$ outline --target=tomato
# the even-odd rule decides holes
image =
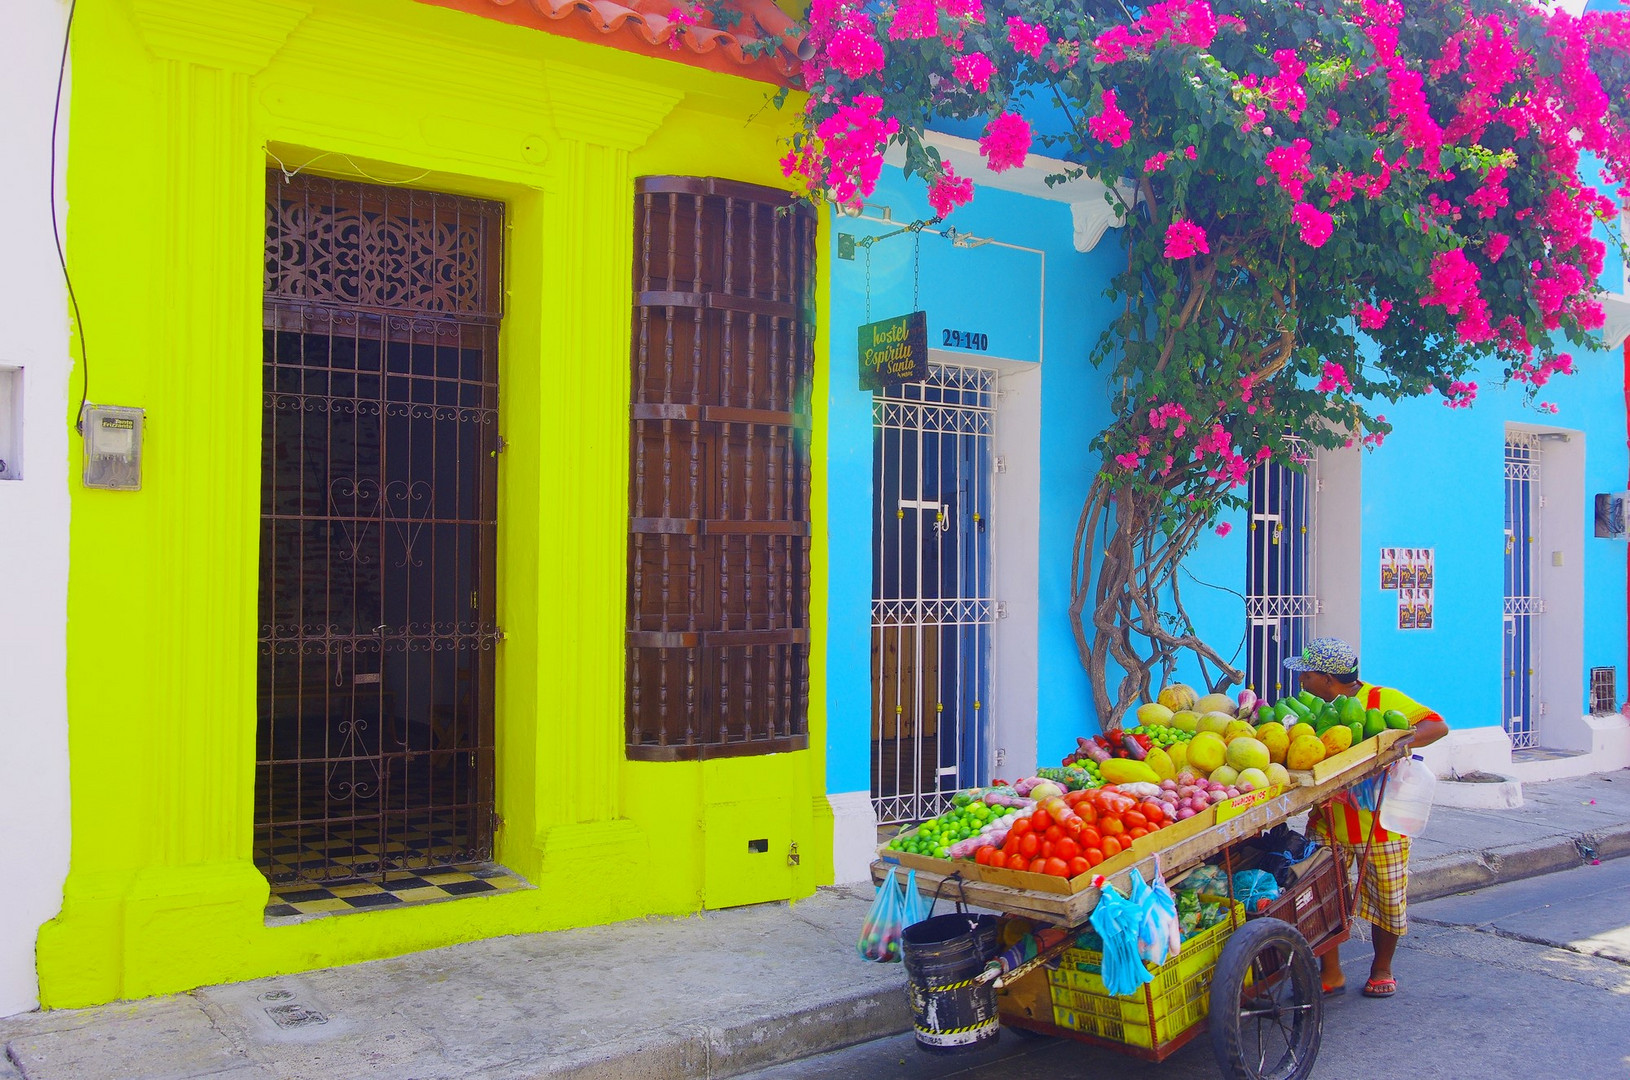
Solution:
[[[1010,856],[1016,853],[1022,836],[1010,833],[1001,846],[1001,850],[1004,855]]]
[[[1056,843],[1054,847],[1054,853],[1059,857],[1067,861],[1079,855],[1081,846],[1073,839],[1066,837]]]
[[[1097,847],[1089,847],[1083,850],[1083,857],[1088,863],[1090,867],[1095,867],[1104,860],[1105,856],[1103,851]]]
[[[1053,797],[1041,803],[1039,809],[1043,809],[1055,819],[1061,818],[1067,814],[1070,809],[1061,797]]]
[[[1041,874],[1046,872],[1047,858],[1038,857],[1031,861],[1027,868],[1029,872]]]
[[[1032,821],[1028,818],[1021,818],[1014,822],[1009,831],[1010,837],[1019,837],[1032,830]]]
[[[1084,800],[1076,805],[1075,812],[1082,822],[1087,825],[1093,824],[1098,819],[1098,811],[1092,802]]]
[[[1106,859],[1114,857],[1122,852],[1123,848],[1121,843],[1114,835],[1104,837],[1102,844],[1103,855]]]
[[[1112,816],[1105,816],[1099,820],[1099,828],[1106,838],[1125,833],[1126,829],[1125,823],[1120,818]]]
[[[1146,828],[1150,820],[1141,812],[1134,810],[1127,810],[1121,817],[1121,821],[1129,830],[1135,828]]]
[[[1129,829],[1126,835],[1131,839],[1135,840],[1143,836],[1148,835],[1149,831],[1147,828],[1140,826]]]
[[[1159,803],[1152,800],[1148,800],[1140,804],[1139,809],[1145,816],[1152,826],[1164,822],[1166,818],[1164,807]]]
[[[1008,858],[1007,868],[1013,870],[1027,870],[1031,861],[1021,854],[1015,853]]]
[[[1051,842],[1056,843],[1065,836],[1065,832],[1062,826],[1055,824],[1045,831],[1044,839]]]
[[[1068,866],[1069,876],[1073,878],[1088,872],[1092,865],[1091,861],[1087,858],[1082,856],[1078,856],[1068,860]]]
[[[1028,859],[1036,857],[1041,842],[1034,833],[1030,832],[1021,837],[1018,847],[1019,854]]]
[[[1067,805],[1073,808],[1086,797],[1086,790],[1068,792],[1064,798]]]
[[[1066,838],[1078,840],[1082,831],[1086,828],[1078,817],[1073,816],[1065,822],[1063,827]]]
[[[997,849],[991,846],[980,847],[976,852],[975,861],[981,865],[989,865],[993,856],[997,853]]]
[[[1038,807],[1029,818],[1030,830],[1043,834],[1053,823],[1051,816],[1045,810]]]
[[[1091,826],[1086,826],[1081,830],[1081,834],[1075,839],[1083,849],[1100,845],[1102,837],[1099,829]]]
[[[1056,846],[1054,842],[1050,840],[1044,840],[1039,844],[1038,854],[1040,857],[1047,858],[1053,856],[1056,851]]]
[[[1054,876],[1065,877],[1069,876],[1069,868],[1067,862],[1060,858],[1052,857],[1045,860],[1043,872]]]

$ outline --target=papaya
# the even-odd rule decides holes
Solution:
[[[1345,725],[1351,733],[1351,744],[1356,744],[1362,741],[1365,737],[1364,730],[1364,725],[1361,721],[1356,721]]]
[[[1364,736],[1368,738],[1378,736],[1386,727],[1383,712],[1378,709],[1370,709],[1366,711],[1364,725]]]
[[[1320,703],[1319,699],[1309,691],[1304,689],[1298,692],[1295,696],[1298,701],[1306,707],[1311,708],[1317,707]]]
[[[1356,722],[1362,725],[1366,717],[1366,711],[1361,701],[1355,697],[1348,697],[1343,699],[1338,711],[1343,722],[1350,725]]]
[[[1352,733],[1350,728],[1344,725],[1334,724],[1318,737],[1326,749],[1326,756],[1333,756],[1349,748],[1352,743]]]
[[[1383,715],[1384,722],[1387,728],[1399,730],[1407,729],[1411,726],[1407,718],[1400,712],[1396,710],[1387,710]]]

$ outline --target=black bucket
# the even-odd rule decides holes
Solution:
[[[999,1036],[999,1021],[994,983],[974,981],[997,951],[998,916],[953,913],[935,916],[905,928],[902,937],[902,951],[918,1049],[929,1053],[948,1054],[983,1046]]]

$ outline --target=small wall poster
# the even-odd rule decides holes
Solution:
[[[1397,613],[1397,624],[1399,630],[1411,630],[1416,629],[1415,589],[1400,587],[1397,591],[1398,602]]]
[[[1397,595],[1397,626],[1399,630],[1430,630],[1434,627],[1435,603],[1435,548],[1381,548],[1381,588],[1395,590]]]

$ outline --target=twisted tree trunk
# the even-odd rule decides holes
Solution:
[[[1078,652],[1089,679],[1095,710],[1102,730],[1117,730],[1128,707],[1151,699],[1157,688],[1151,674],[1159,667],[1159,683],[1164,686],[1185,650],[1198,659],[1203,680],[1209,692],[1221,692],[1244,681],[1244,675],[1197,636],[1182,600],[1176,577],[1182,559],[1193,550],[1199,533],[1209,520],[1206,514],[1191,511],[1172,522],[1167,500],[1157,493],[1138,493],[1101,472],[1090,488],[1079,519],[1074,543],[1070,614]],[[1111,686],[1111,661],[1120,672],[1118,682]]]

